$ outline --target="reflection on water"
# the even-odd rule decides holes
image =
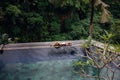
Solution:
[[[42,61],[34,63],[20,63],[8,64],[4,65],[4,66],[0,71],[0,80],[93,80],[95,79],[86,78],[82,78],[78,75],[74,73],[73,65],[73,61],[75,60],[53,60],[49,61]]]

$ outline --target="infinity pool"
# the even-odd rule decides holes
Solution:
[[[42,48],[40,47],[32,47],[34,48],[25,47],[26,44],[23,44],[18,45],[13,45],[7,47],[10,47],[9,50],[5,50],[3,54],[1,55],[0,56],[0,80],[95,80],[97,79],[90,78],[86,78],[80,77],[80,75],[75,73],[73,66],[73,62],[81,58],[80,55],[84,55],[84,54],[78,46],[76,47],[64,47],[57,49],[53,47]],[[117,78],[114,80],[120,80],[119,75],[120,77],[120,73],[119,70],[115,76]],[[95,72],[91,70],[90,71],[92,75]],[[34,45],[29,43],[29,44],[26,45],[28,46]],[[35,45],[39,46],[37,42]],[[20,46],[17,48],[15,47]],[[79,43],[78,41],[77,45]],[[21,45],[22,45],[22,49],[21,46]],[[11,47],[12,46],[12,49]]]

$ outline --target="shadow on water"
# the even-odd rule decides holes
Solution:
[[[64,54],[71,55],[77,54],[77,49],[74,47],[62,47],[58,48],[52,48],[50,51],[49,55],[54,55],[52,56],[56,55],[60,56],[58,55],[64,55],[62,56],[66,55]]]
[[[5,67],[5,63],[4,65],[3,61],[0,60],[0,71]]]

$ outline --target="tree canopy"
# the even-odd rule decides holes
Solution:
[[[0,34],[7,33],[11,37],[18,40],[18,42],[23,42],[42,41],[63,40],[73,40],[82,39],[88,37],[89,33],[89,27],[91,11],[91,0],[1,0],[0,3]],[[94,24],[94,29],[93,34],[94,34],[93,38],[97,39],[100,37],[97,35],[101,35],[104,30],[107,30],[113,32],[117,28],[115,27],[114,28],[110,26],[115,26],[119,23],[117,21],[120,17],[119,13],[120,13],[119,9],[120,7],[119,0],[112,1],[110,0],[105,0],[104,3],[100,0],[96,0],[95,5]],[[109,17],[109,21],[108,19],[109,13],[109,10],[113,16]],[[119,41],[120,39],[120,38],[114,38],[114,39]],[[109,8],[108,9],[108,4],[111,7]],[[115,34],[116,36],[118,35],[116,34]],[[101,22],[100,20],[101,18]]]

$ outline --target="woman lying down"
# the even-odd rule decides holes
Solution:
[[[68,43],[64,42],[59,43],[61,42],[56,42],[53,44],[49,46],[54,46],[55,48],[59,48],[63,46],[71,46],[73,44],[69,42]]]

